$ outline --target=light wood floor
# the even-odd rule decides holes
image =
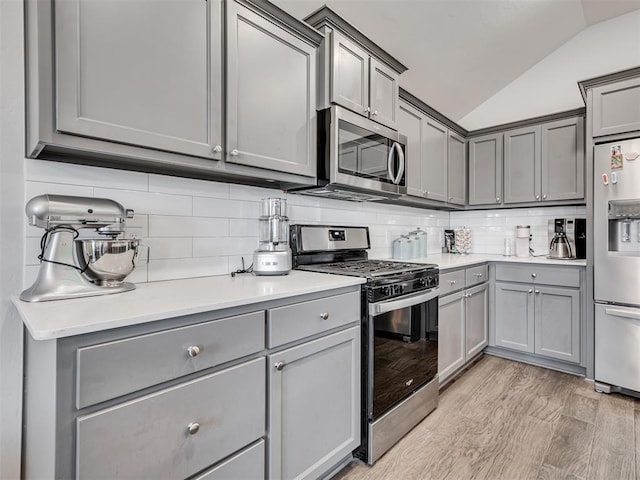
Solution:
[[[441,394],[438,408],[371,467],[355,461],[336,476],[338,480],[417,479],[519,479],[591,479],[616,480],[640,478],[640,400],[616,394],[599,394],[593,391],[593,385],[581,378],[491,356],[485,356]]]

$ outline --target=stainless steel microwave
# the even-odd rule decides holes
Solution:
[[[318,165],[317,186],[297,191],[301,193],[358,201],[367,201],[398,197],[406,193],[405,164],[406,138],[395,131],[341,107],[333,106],[318,112],[318,146],[317,159]]]

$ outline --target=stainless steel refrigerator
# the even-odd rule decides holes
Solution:
[[[594,234],[594,288],[595,310],[595,377],[597,390],[625,389],[640,393],[640,138],[594,146],[594,206],[593,210]]]

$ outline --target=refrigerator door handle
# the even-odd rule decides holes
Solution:
[[[640,320],[640,309],[636,309],[610,308],[605,308],[605,313],[608,315],[615,316],[637,320]]]

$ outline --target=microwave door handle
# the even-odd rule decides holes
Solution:
[[[393,172],[393,159],[395,147],[395,141],[394,143],[389,150],[388,157],[388,171],[387,169],[389,180],[391,180],[394,184],[395,182],[395,176]]]
[[[394,178],[393,183],[397,185],[401,180],[404,173],[405,167],[405,156],[401,146],[398,142],[394,142],[393,146],[393,150],[397,150],[399,161],[399,167],[397,176]]]
[[[369,315],[375,316],[392,311],[420,304],[431,300],[438,297],[438,287],[437,287],[428,291],[396,300],[385,301],[377,303],[373,303],[369,305]]]

